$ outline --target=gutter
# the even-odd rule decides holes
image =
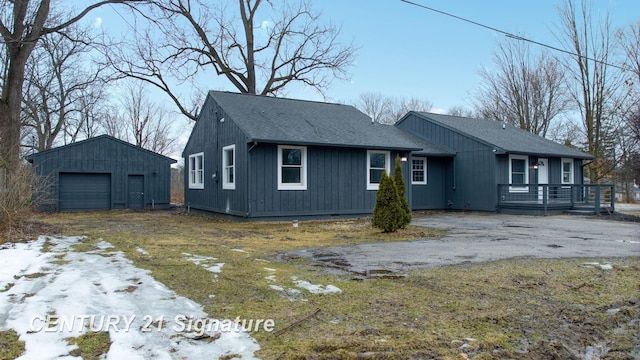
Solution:
[[[247,179],[246,189],[248,210],[245,214],[245,218],[249,218],[252,214],[250,192],[250,184],[249,182],[251,178],[251,174],[250,157],[252,150],[259,144],[258,141],[254,140],[251,146],[248,148],[247,153],[247,159],[245,163],[246,167]]]

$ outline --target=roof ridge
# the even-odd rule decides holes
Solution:
[[[329,102],[317,100],[302,99],[296,98],[283,97],[271,96],[249,93],[241,93],[229,91],[215,90],[209,90],[210,93],[226,94],[230,95],[247,96],[251,96],[261,98],[276,99],[285,101],[304,102],[320,104],[327,105],[336,105],[341,106],[354,107],[353,105],[340,103],[336,102]]]

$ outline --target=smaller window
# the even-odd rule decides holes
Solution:
[[[379,185],[383,172],[386,171],[388,175],[390,172],[390,151],[377,151],[369,150],[367,153],[367,190],[378,190]]]
[[[511,184],[510,189],[511,192],[524,192],[528,191],[528,156],[511,155],[509,159],[509,179]]]
[[[412,184],[427,184],[427,163],[426,158],[414,157],[412,160]]]
[[[278,148],[278,190],[307,190],[307,186],[306,182],[307,178],[306,170],[307,156],[307,148],[298,146],[288,146],[280,145]]]
[[[223,168],[223,189],[235,190],[235,145],[230,145],[223,148],[223,156],[222,160]]]
[[[198,153],[189,156],[189,189],[204,189],[204,153]]]
[[[573,159],[562,159],[562,184],[573,184]]]

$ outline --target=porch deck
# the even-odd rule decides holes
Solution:
[[[615,208],[615,192],[614,185],[586,184],[577,185],[571,184],[498,184],[498,192],[497,211],[530,213],[546,215],[552,213],[560,213],[565,212],[598,214],[602,213],[613,212]]]

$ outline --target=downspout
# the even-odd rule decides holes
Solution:
[[[246,188],[248,211],[245,215],[246,218],[248,218],[252,215],[251,202],[250,184],[251,178],[251,173],[250,158],[252,150],[258,145],[258,141],[253,141],[252,145],[248,148],[247,153],[247,159],[245,163],[247,176],[246,187]]]

